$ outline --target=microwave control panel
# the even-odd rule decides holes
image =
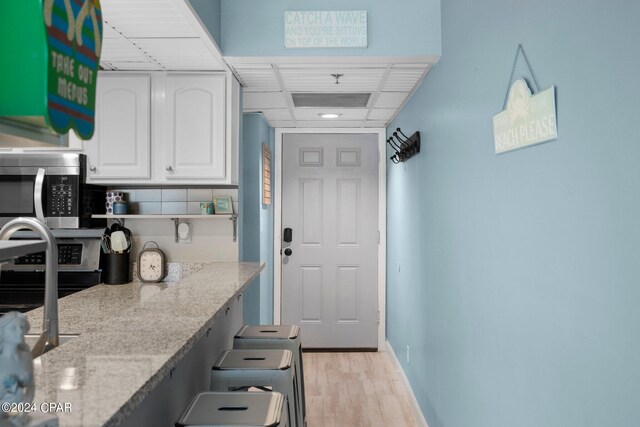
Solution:
[[[48,209],[47,216],[67,217],[76,215],[78,199],[78,177],[69,175],[49,175],[47,185],[49,190],[47,196],[48,196],[47,203]]]
[[[58,265],[80,265],[82,261],[82,244],[58,244]],[[20,257],[15,259],[15,265],[45,265],[45,252],[41,252]]]

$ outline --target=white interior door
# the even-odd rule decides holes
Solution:
[[[305,348],[363,348],[374,349],[378,347],[378,248],[378,134],[284,134],[283,138],[282,195],[282,236],[286,237],[285,229],[291,228],[291,242],[282,241],[282,323],[300,325],[302,332],[302,343]]]

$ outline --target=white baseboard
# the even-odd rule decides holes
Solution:
[[[417,423],[424,427],[428,427],[427,421],[426,421],[409,382],[401,365],[393,349],[388,341],[385,341],[385,346],[386,350],[391,357],[392,362],[400,374],[403,381],[409,393],[410,399],[410,405],[412,413]]]

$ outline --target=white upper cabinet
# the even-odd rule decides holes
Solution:
[[[88,157],[88,173],[87,179],[90,183],[116,179],[149,179],[151,175],[150,145],[151,141],[151,109],[150,102],[151,80],[150,75],[118,73],[118,74],[101,74],[97,83],[96,122],[95,132],[92,139],[84,143],[84,150]]]
[[[168,180],[180,180],[203,179],[225,181],[226,175],[225,113],[226,104],[224,75],[192,75],[170,74],[166,76],[165,88],[166,100],[163,127],[164,176]]]
[[[237,174],[239,126],[240,109],[239,104],[240,85],[231,74],[222,73],[148,73],[100,72],[98,80],[96,115],[96,129],[93,139],[84,143],[84,151],[88,157],[88,181],[106,184],[225,184],[237,184]]]

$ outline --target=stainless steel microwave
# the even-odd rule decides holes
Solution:
[[[105,213],[105,188],[97,185],[86,184],[86,155],[74,153],[0,153],[0,227],[15,217],[35,217],[43,221],[51,228],[75,228],[98,227],[106,225],[106,219],[92,219],[92,214]]]

